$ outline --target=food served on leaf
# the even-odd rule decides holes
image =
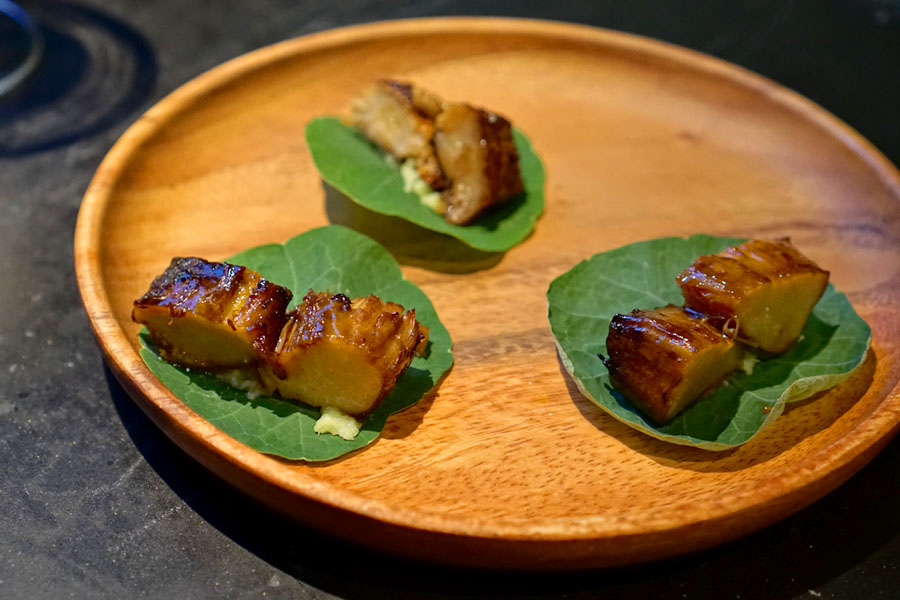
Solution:
[[[509,121],[494,113],[463,103],[447,103],[431,93],[413,84],[381,79],[370,87],[351,106],[352,122],[368,138],[400,161],[413,160],[419,177],[429,186],[424,195],[434,190],[441,191],[441,203],[427,203],[443,214],[447,222],[459,225],[469,224],[485,211],[509,201],[524,191],[518,156]]]
[[[433,143],[436,128],[435,117],[442,111],[443,103],[439,98],[417,86],[390,80],[380,80],[365,90],[361,96],[355,99],[351,106],[353,124],[362,131],[364,135],[400,161],[412,159],[420,177],[434,190],[442,189],[444,185],[443,175],[437,160]]]
[[[262,278],[259,274],[245,267],[193,258],[175,258],[163,274],[154,280],[148,292],[134,303],[132,319],[145,325],[164,359],[172,363],[209,372],[223,372],[228,382],[252,383],[245,379],[260,380],[264,391],[319,407],[331,407],[354,417],[364,417],[379,405],[409,366],[415,353],[423,353],[427,340],[427,328],[416,320],[414,311],[371,295],[351,300],[343,294],[309,292],[298,307],[285,313],[293,293]],[[236,375],[231,369],[245,369]]]
[[[175,258],[164,272],[153,281],[148,292],[134,303],[132,315],[133,320],[146,326],[164,359],[175,364],[210,371],[230,369],[256,365],[275,347],[286,318],[285,311],[293,295],[288,289],[265,280],[257,273],[244,267],[225,263],[209,262],[199,258]]]
[[[405,312],[402,306],[382,300],[373,295],[351,300],[346,295],[309,292],[302,303],[290,312],[273,354],[261,372],[264,386],[286,398],[295,399],[316,406],[332,406],[347,414],[359,417],[370,413],[395,385],[397,379],[408,367],[417,348],[424,349],[427,331],[416,320],[414,310]]]
[[[708,387],[698,384],[700,398],[663,424],[624,395],[621,377],[617,391],[604,357],[615,352],[616,328],[628,330],[631,321],[613,315],[631,310],[684,304],[676,279],[697,257],[711,255],[742,245],[746,240],[698,234],[686,238],[666,237],[637,242],[596,254],[556,277],[547,290],[549,323],[564,367],[580,391],[599,408],[622,423],[658,440],[717,452],[747,443],[779,418],[786,406],[812,397],[845,381],[866,362],[871,342],[871,329],[855,311],[847,296],[829,284],[814,308],[796,343],[786,352],[775,356],[756,349],[729,335],[724,336],[745,352],[740,366],[719,383],[713,373],[709,375]],[[666,363],[658,370],[662,377],[674,380],[672,372],[685,371],[691,380],[696,373],[673,352],[661,360],[674,360],[674,366]],[[632,384],[645,392],[657,385],[655,373]],[[698,318],[719,332],[722,319],[703,314]],[[652,334],[665,341],[662,347],[672,349],[677,338],[664,337],[660,331]],[[621,369],[641,371],[646,365],[624,363]],[[663,404],[662,394],[654,397],[654,404]],[[640,311],[638,317],[654,311]],[[698,313],[686,308],[689,315]]]
[[[814,306],[824,292],[828,282],[829,274],[803,255],[786,238],[774,241],[752,240],[719,253],[700,257],[677,278],[687,307],[703,314],[729,335],[771,354],[779,354],[789,349],[800,335]]]
[[[437,131],[434,139],[438,160],[449,183],[442,196],[447,206],[444,216],[447,221],[457,224],[469,223],[485,210],[500,205],[524,191],[518,160],[510,123],[505,119],[493,113],[464,104],[449,104],[436,118]]]
[[[740,366],[743,353],[740,341],[770,354],[784,353],[796,342],[814,306],[825,291],[829,274],[800,253],[786,238],[773,241],[752,240],[715,254],[701,256],[676,279],[686,303],[684,308],[670,305],[652,310],[634,310],[629,315],[615,314],[610,323],[607,344],[608,358],[604,359],[612,385],[660,425],[666,423],[705,393],[715,390],[729,374]]]
[[[280,244],[266,244],[244,250],[225,260],[230,264],[241,265],[260,274],[271,282],[293,282],[290,287],[305,292],[307,287],[344,293],[349,297],[367,297],[371,293],[408,309],[414,308],[421,336],[417,350],[428,344],[424,355],[416,354],[391,391],[364,420],[357,420],[333,407],[318,408],[266,392],[262,385],[261,365],[211,372],[198,368],[187,368],[164,360],[146,326],[138,334],[140,358],[157,380],[194,413],[225,434],[259,452],[288,459],[315,462],[332,460],[351,452],[362,449],[378,440],[393,415],[413,406],[435,387],[453,363],[452,340],[424,291],[405,278],[400,266],[387,250],[368,237],[345,227],[330,225],[309,230]],[[264,356],[270,359],[281,333],[278,329],[271,351]],[[360,143],[369,146],[356,132],[344,127]],[[300,303],[302,293],[291,302]]]
[[[718,387],[728,374],[740,367],[743,355],[742,347],[707,323],[702,316],[673,304],[652,310],[635,310],[628,314],[617,314],[612,318],[606,344],[608,356],[605,360],[613,386],[633,402],[658,423],[665,423],[705,393]]]

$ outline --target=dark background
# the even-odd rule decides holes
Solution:
[[[285,521],[213,478],[159,433],[107,373],[80,304],[73,271],[72,237],[81,197],[101,159],[125,128],[158,99],[205,70],[243,53],[280,40],[346,24],[391,18],[443,15],[509,15],[570,21],[637,33],[703,51],[747,67],[808,96],[861,132],[895,164],[900,164],[900,0],[706,1],[633,0],[628,2],[526,1],[514,2],[254,1],[115,0],[85,3],[22,2],[43,24],[46,58],[28,86],[0,104],[0,598],[124,597],[407,598],[900,598],[900,441],[896,440],[847,484],[794,517],[740,541],[676,560],[621,569],[547,575],[465,571],[413,563],[359,549]]]

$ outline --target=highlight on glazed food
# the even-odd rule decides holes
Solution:
[[[617,314],[611,319],[607,344],[608,357],[605,361],[613,386],[627,397],[656,422],[665,423],[702,395],[704,391],[714,389],[733,371],[741,366],[743,355],[741,347],[707,322],[703,316],[681,307],[669,305],[653,310],[635,310],[628,314]]]
[[[524,192],[524,187],[510,122],[498,114],[464,103],[445,102],[434,94],[411,83],[380,79],[364,91],[351,105],[351,121],[366,137],[403,164],[401,169],[408,191],[415,192],[426,205],[442,215],[447,222],[458,225],[468,224],[486,211],[501,205]]]
[[[797,250],[787,238],[773,241],[754,240],[725,250],[717,254],[699,257],[677,279],[686,307],[705,316],[728,336],[739,340],[768,354],[781,354],[790,348],[797,340],[814,306],[824,292],[830,275]]]
[[[848,296],[829,283],[820,291],[828,275],[802,256],[787,240],[763,241],[700,234],[683,237],[664,237],[636,242],[591,255],[555,278],[547,288],[548,318],[562,364],[581,393],[609,416],[631,428],[662,441],[712,451],[728,450],[749,442],[778,421],[787,407],[833,389],[859,372],[870,355],[871,329],[855,310]],[[709,288],[729,298],[732,311],[701,309],[686,299],[693,294],[677,284],[688,276],[705,281]],[[762,350],[762,343],[790,335],[792,345],[781,353]],[[725,256],[730,267],[705,270],[699,266]],[[828,398],[847,398],[856,389],[853,385],[829,392]],[[747,272],[735,265],[746,261]]]
[[[265,390],[276,391],[283,397],[302,401],[313,406],[331,406],[351,415],[362,416],[370,413],[393,388],[397,379],[408,367],[417,349],[424,349],[427,339],[424,327],[416,321],[415,311],[405,311],[402,306],[382,300],[373,295],[352,300],[344,295],[310,291],[296,308],[288,313],[276,344],[260,371]]]
[[[733,372],[741,367],[746,347],[752,347],[769,356],[784,353],[797,341],[815,305],[826,289],[829,274],[803,255],[786,238],[773,241],[752,240],[712,255],[700,256],[676,278],[685,302],[683,307],[670,305],[652,310],[635,310],[628,314],[616,314],[610,322],[605,361],[612,385],[658,424],[665,423],[706,393],[715,390]]]
[[[191,258],[174,258],[168,268],[152,282],[147,293],[134,302],[132,320],[146,326],[162,358],[173,364],[218,374],[237,387],[257,393],[274,394],[325,409],[316,430],[352,439],[359,431],[359,420],[371,413],[391,391],[416,354],[425,350],[428,332],[416,319],[414,311],[371,295],[353,300],[342,294],[310,291],[296,308],[287,311],[293,292],[264,279],[257,273],[242,266]]]

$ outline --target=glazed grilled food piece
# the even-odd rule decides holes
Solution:
[[[467,224],[487,209],[499,205],[523,192],[523,186],[510,123],[505,119],[493,113],[464,104],[450,104],[436,118],[437,132],[434,139],[438,160],[450,185],[441,195],[447,205],[445,220],[455,224]]]
[[[714,255],[701,256],[677,278],[686,306],[709,317],[711,322],[720,328],[728,335],[771,354],[779,354],[790,348],[798,338],[814,306],[826,289],[829,273],[804,256],[786,238],[774,241],[752,240]]]
[[[365,90],[351,105],[352,122],[368,138],[399,160],[414,158],[419,175],[434,191],[444,188],[444,179],[434,151],[433,140],[435,133],[435,118],[442,108],[441,100],[423,89],[414,85],[390,80],[380,80]]]
[[[304,298],[302,303],[290,312],[271,359],[261,371],[264,385],[284,397],[296,399],[315,406],[332,406],[350,415],[364,416],[372,411],[393,388],[399,375],[407,369],[417,349],[423,350],[427,339],[427,330],[415,320],[415,311],[405,311],[402,306],[381,300],[373,295],[352,300],[341,294],[316,293],[311,291]]]
[[[611,320],[607,345],[608,358],[603,361],[608,368],[612,385],[633,402],[658,424],[664,424],[705,393],[713,390],[720,385],[726,376],[741,365],[743,353],[739,345],[708,324],[702,316],[673,305],[652,310],[635,310],[628,314],[616,314]]]
[[[353,416],[366,416],[393,389],[399,376],[408,368],[415,354],[424,355],[429,330],[415,319],[415,312],[372,295],[351,300],[342,294],[309,292],[295,309],[285,312],[293,293],[262,278],[258,273],[244,267],[192,258],[175,258],[163,274],[154,280],[148,292],[134,303],[132,319],[146,326],[165,361],[209,372],[252,368],[268,392],[316,406],[330,406]]]
[[[265,280],[258,273],[241,266],[192,258],[174,258],[166,271],[153,281],[147,293],[133,303],[132,319],[146,326],[164,359],[175,364],[210,371],[247,367],[260,363],[263,357],[274,349],[286,318],[285,311],[292,297],[290,290]]]
[[[414,159],[419,176],[434,190],[442,191],[445,221],[461,226],[471,222],[485,211],[506,202],[524,191],[519,165],[519,157],[513,140],[510,122],[498,115],[463,103],[444,103],[436,96],[413,84],[381,79],[367,90],[351,104],[352,122],[367,137],[399,160]]]

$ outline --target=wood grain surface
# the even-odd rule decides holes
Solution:
[[[497,567],[558,569],[622,564],[684,553],[735,538],[789,515],[838,486],[871,458],[896,431],[900,420],[900,174],[859,135],[810,102],[762,78],[709,57],[633,36],[559,23],[490,19],[438,19],[364,25],[292,40],[240,57],[190,82],[155,106],[128,130],[100,166],[81,206],[75,241],[77,279],[94,330],[116,376],[153,420],[191,455],[235,485],[294,518],[372,547],[430,560]],[[405,276],[426,291],[454,340],[455,365],[442,384],[415,407],[391,418],[380,441],[363,451],[323,465],[286,462],[252,451],[200,419],[160,385],[139,360],[131,304],[176,254],[220,259],[255,245],[280,241],[329,222],[348,224],[384,242],[402,264]],[[552,279],[593,254],[641,239],[698,233],[740,236],[787,236],[825,268],[873,330],[873,350],[863,368],[840,387],[788,409],[771,428],[735,451],[711,452],[663,443],[627,428],[582,397],[558,360],[546,315],[546,289]],[[503,255],[486,255],[364,211],[324,189],[304,144],[303,127],[313,116],[342,113],[359,89],[378,76],[411,79],[451,100],[465,100],[501,112],[528,135],[547,166],[547,208],[532,237]]]

